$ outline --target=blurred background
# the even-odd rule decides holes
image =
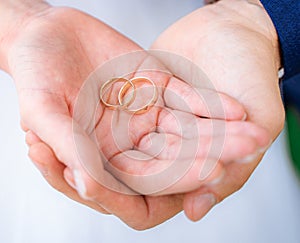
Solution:
[[[141,232],[133,231],[113,216],[104,216],[72,201],[54,190],[48,185],[27,157],[27,147],[24,141],[24,133],[20,130],[18,103],[13,81],[8,75],[0,71],[0,107],[1,111],[0,130],[0,243],[47,243],[118,242],[194,242],[225,243],[229,242],[258,243],[272,242],[277,243],[295,243],[300,242],[300,183],[288,154],[285,130],[272,146],[250,179],[242,189],[218,205],[200,222],[193,223],[186,219],[183,213],[155,228]],[[82,10],[104,21],[138,43],[145,48],[149,47],[159,34],[173,22],[197,8],[201,7],[202,2],[198,0],[123,0],[91,0],[87,1],[73,0],[49,1],[55,5],[62,5],[71,6]]]

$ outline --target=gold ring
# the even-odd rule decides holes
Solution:
[[[130,85],[128,85],[128,82],[124,84],[121,88],[119,92],[118,98],[120,106],[125,107],[127,112],[138,114],[141,114],[145,112],[151,108],[155,103],[157,100],[158,95],[157,94],[157,88],[153,81],[151,79],[144,77],[137,77],[129,80]],[[137,109],[128,109],[129,102],[125,103],[124,105],[123,100],[123,99],[125,95],[130,87],[130,86],[134,86],[135,87],[134,83],[141,82],[145,82],[145,81],[149,83],[153,86],[153,94],[149,102],[143,106]]]
[[[124,78],[112,78],[107,81],[101,86],[100,93],[100,99],[104,105],[111,109],[115,109],[122,108],[126,107],[132,103],[135,98],[135,86],[132,81]],[[107,91],[107,87],[112,86],[112,85],[117,82],[124,82],[124,84],[121,89],[126,85],[128,85],[132,87],[134,91],[131,96],[131,97],[126,103],[122,104],[119,101],[119,104],[111,104],[104,100],[103,94]],[[120,91],[121,91],[120,89],[119,93],[120,95]]]

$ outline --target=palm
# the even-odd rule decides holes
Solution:
[[[249,9],[238,12],[239,5],[246,7],[247,3],[235,3],[225,11],[221,2],[216,4],[202,8],[192,13],[176,23],[164,32],[153,45],[153,48],[168,50],[191,59],[201,67],[212,81],[216,89],[233,97],[240,101],[246,108],[248,115],[248,119],[262,125],[276,136],[281,129],[283,114],[282,103],[280,97],[280,93],[277,81],[277,72],[279,65],[275,30],[272,30],[270,21],[261,8],[253,5],[250,10],[260,16],[255,22],[243,16]],[[188,29],[184,27],[189,23],[193,23]],[[230,16],[231,21],[225,21]],[[222,11],[225,14],[217,14]],[[268,107],[268,109],[263,109],[263,107]]]
[[[19,96],[22,123],[24,128],[32,131],[39,136],[27,141],[31,144],[30,155],[33,160],[47,164],[48,172],[46,178],[50,184],[70,197],[95,209],[105,213],[115,213],[133,227],[144,228],[154,225],[177,213],[181,208],[181,198],[167,197],[155,200],[147,200],[140,196],[132,197],[113,192],[91,180],[85,182],[90,186],[88,194],[97,192],[101,204],[80,198],[75,190],[71,189],[65,182],[63,177],[73,180],[72,175],[74,168],[78,169],[79,164],[76,165],[76,149],[72,146],[73,134],[71,118],[77,95],[84,81],[93,70],[107,60],[126,52],[140,49],[138,46],[102,23],[78,11],[67,9],[51,9],[32,21],[26,27],[26,31],[22,31],[9,50],[9,70],[15,80]],[[156,204],[162,203],[167,207],[172,202],[172,209],[166,209],[169,213],[160,217],[153,213],[147,214],[149,209],[148,202],[153,205],[151,210],[155,211]],[[126,205],[120,202],[127,201]]]
[[[111,191],[97,183],[86,174],[84,170],[81,171],[88,190],[83,196],[89,196],[88,200],[82,199],[63,179],[74,185],[73,171],[81,167],[77,160],[76,149],[73,145],[72,116],[78,93],[85,80],[94,69],[108,60],[121,54],[140,49],[138,46],[99,21],[77,11],[68,9],[51,9],[30,21],[15,41],[11,45],[9,52],[9,71],[15,80],[19,96],[21,116],[23,126],[26,131],[30,130],[37,134],[30,137],[28,132],[27,141],[31,146],[29,154],[33,161],[41,163],[47,168],[46,178],[51,185],[68,196],[101,212],[115,214],[131,226],[139,229],[151,227],[171,217],[182,209],[182,197],[177,195],[154,198],[138,196],[128,196]],[[102,123],[110,117],[101,120],[95,129],[102,140],[101,127],[106,126]],[[99,108],[98,119],[102,116],[104,109]],[[108,175],[115,184],[122,186],[119,182]],[[83,130],[79,127],[79,133],[83,134]],[[85,141],[89,139],[84,134]],[[94,146],[88,140],[88,145]],[[149,120],[149,125],[153,122]]]
[[[80,148],[86,149],[87,155],[91,155],[100,149],[106,157],[110,159],[113,165],[126,172],[144,175],[154,170],[158,164],[158,171],[169,165],[174,159],[173,151],[177,151],[180,145],[176,140],[183,137],[171,120],[159,119],[168,116],[171,109],[176,111],[177,117],[183,122],[195,118],[197,128],[201,125],[206,133],[196,135],[207,135],[204,143],[208,141],[211,125],[198,116],[202,115],[207,116],[207,111],[193,99],[197,103],[191,104],[191,109],[197,116],[188,113],[181,107],[176,107],[176,100],[166,101],[164,92],[171,75],[153,74],[144,73],[155,81],[160,90],[158,102],[159,106],[153,108],[145,114],[134,117],[127,137],[121,136],[125,143],[120,147],[116,146],[113,135],[115,130],[127,128],[130,116],[122,111],[119,115],[123,119],[112,128],[110,125],[116,111],[107,110],[101,105],[97,111],[95,127],[91,127],[95,132],[97,142],[92,140],[86,126],[86,120],[82,118],[80,110],[74,126],[72,127],[72,117],[76,112],[76,99],[84,82],[90,73],[105,62],[116,56],[132,51],[141,50],[138,46],[102,23],[78,11],[67,9],[52,9],[48,10],[28,23],[9,49],[9,70],[16,82],[19,96],[22,122],[25,127],[37,134],[39,141],[37,145],[31,147],[31,157],[36,161],[44,160],[48,163],[53,162],[50,171],[53,175],[47,178],[50,183],[69,196],[100,211],[107,211],[116,214],[133,227],[142,228],[152,226],[165,220],[180,211],[182,207],[182,196],[178,195],[157,197],[127,196],[108,189],[104,186],[96,182],[82,166],[73,137],[80,138]],[[80,170],[87,190],[83,194],[90,200],[81,200],[74,190],[70,189],[62,178],[77,179],[72,177],[72,172]],[[126,161],[126,151],[136,151],[141,155],[146,154],[156,158],[149,163],[130,167],[132,160]],[[109,180],[114,190],[128,191],[127,187],[112,176],[100,166],[100,174]],[[185,191],[198,187],[201,183],[195,178],[199,175],[194,175],[194,182],[184,181],[189,185],[181,184],[162,193]],[[232,119],[240,119],[243,115],[243,109],[231,99],[222,95],[229,108],[238,108],[238,112],[228,112]],[[153,193],[152,188],[136,186],[143,184],[141,180],[131,182],[131,178],[121,178],[126,183],[136,191]],[[150,146],[147,134],[154,135],[153,139],[158,143],[166,140],[164,149],[160,151]],[[245,136],[249,138],[251,132],[245,132],[242,136],[227,140],[227,147],[242,140]],[[223,158],[229,160],[235,157],[243,156],[250,151],[244,150],[237,154],[224,153]],[[229,127],[229,134],[233,135],[242,130],[243,125],[239,123],[240,130],[233,126]],[[206,155],[202,150],[197,151],[198,165]],[[195,140],[195,136],[185,138],[187,145]],[[191,127],[185,134],[195,134],[195,127]],[[255,149],[256,141],[260,136],[255,139],[248,139]],[[180,96],[181,87],[172,90]],[[166,133],[162,139],[157,127]],[[141,66],[134,66],[131,72],[139,70]],[[94,160],[95,156],[90,156],[86,160]],[[86,104],[95,104],[98,99]],[[96,89],[93,97],[97,97],[98,93]],[[133,165],[137,165],[138,160],[133,161]],[[190,154],[184,159],[189,160]],[[92,99],[87,94],[86,99]]]
[[[243,157],[249,153],[253,153],[258,146],[267,142],[265,132],[249,123],[233,121],[221,121],[220,118],[235,119],[242,119],[243,111],[240,106],[227,96],[205,89],[194,89],[188,84],[174,77],[157,59],[147,55],[142,51],[117,58],[97,69],[89,78],[82,89],[78,98],[75,110],[74,117],[87,132],[97,145],[102,154],[102,163],[96,157],[90,156],[89,161],[84,159],[84,165],[95,180],[114,190],[120,190],[119,186],[104,180],[102,175],[97,172],[101,169],[103,161],[111,173],[133,190],[142,194],[166,194],[190,191],[197,188],[203,184],[203,180],[211,175],[210,179],[215,177],[221,172],[217,165],[218,160],[229,161]],[[99,90],[102,84],[110,77],[111,73],[115,76],[127,75],[129,80],[133,76],[146,76],[155,82],[157,88],[158,96],[156,104],[144,114],[133,114],[122,110],[112,110],[103,105],[99,105]],[[144,85],[137,88],[136,97],[129,109],[140,107],[147,103],[153,94],[153,86]],[[109,95],[104,99],[113,104],[118,103],[116,99],[119,88],[117,84],[109,91]],[[82,157],[91,153],[81,145],[77,148]],[[222,112],[217,106],[222,106],[221,101],[227,108]],[[139,64],[128,68],[128,63],[135,63]],[[205,119],[200,116],[218,118],[218,119]],[[231,146],[241,148],[232,151]],[[201,175],[200,170],[204,171],[206,167],[206,172]],[[167,57],[173,61],[175,57]],[[187,64],[184,69],[189,69]],[[201,98],[206,98],[204,103]],[[121,192],[126,192],[122,187]],[[89,104],[88,109],[85,104]],[[160,53],[156,55],[164,55]]]
[[[272,24],[260,7],[245,2],[237,1],[233,3],[220,1],[219,3],[199,9],[176,23],[163,33],[153,45],[153,49],[161,49],[173,52],[191,59],[201,67],[212,81],[218,91],[223,92],[234,97],[242,103],[246,109],[248,115],[247,119],[267,129],[274,140],[282,129],[284,118],[284,114],[277,79],[277,72],[279,65],[275,30],[271,28]],[[214,192],[217,198],[221,200],[242,186],[262,158],[262,154],[258,150],[256,156],[252,158],[252,163],[246,165],[230,164],[225,167],[227,175],[220,185],[208,189]],[[253,20],[253,15],[258,18]]]

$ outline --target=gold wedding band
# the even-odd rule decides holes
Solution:
[[[135,83],[139,82],[150,83],[153,87],[153,94],[150,100],[144,105],[143,106],[136,109],[130,109],[126,107],[126,111],[130,113],[139,114],[141,114],[145,112],[151,108],[155,103],[157,99],[157,88],[153,81],[151,79],[144,77],[137,77],[130,80],[135,87]],[[130,84],[129,86],[128,83],[124,83],[124,84],[120,90],[119,92],[118,99],[121,106],[124,106],[123,101],[122,101],[125,95],[130,88]]]
[[[127,112],[137,114],[141,114],[147,111],[154,105],[157,100],[158,94],[157,88],[153,81],[151,79],[144,77],[137,77],[132,79],[118,78],[113,78],[107,81],[101,86],[100,91],[100,99],[103,104],[110,109],[121,109]],[[135,83],[138,83],[136,82],[150,83],[153,87],[153,94],[150,100],[144,105],[143,106],[136,109],[130,109],[129,107],[133,102],[135,99],[137,90],[136,89]],[[114,86],[112,85],[117,82],[122,82],[124,83],[119,91],[118,96],[118,100],[119,104],[112,104],[105,100],[103,96],[108,90],[108,88]],[[130,88],[133,90],[130,95],[129,99],[124,99]]]
[[[135,98],[135,88],[134,84],[130,80],[123,78],[112,78],[104,83],[101,87],[100,90],[100,99],[103,104],[107,107],[111,109],[116,109],[124,107],[122,106],[127,106],[131,104]],[[109,101],[104,100],[103,94],[104,96],[104,94],[108,89],[110,87],[117,82],[123,82],[124,84],[122,87],[126,84],[128,84],[132,87],[134,91],[131,96],[129,100],[125,103],[121,105],[120,103],[118,104],[111,104],[107,102]]]

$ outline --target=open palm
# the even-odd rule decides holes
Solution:
[[[16,37],[8,50],[8,70],[15,80],[19,96],[22,125],[27,132],[27,141],[31,147],[29,156],[46,171],[44,175],[50,184],[70,197],[102,212],[115,214],[131,226],[139,229],[153,226],[171,217],[182,209],[182,195],[178,194],[167,196],[154,197],[135,195],[128,195],[119,192],[131,193],[132,189],[145,194],[154,192],[152,187],[146,184],[142,185],[144,176],[136,180],[118,175],[112,176],[100,163],[96,163],[101,182],[90,173],[88,165],[81,162],[96,160],[105,163],[99,155],[99,150],[111,164],[110,168],[117,168],[130,174],[147,175],[146,167],[151,173],[164,169],[175,157],[187,160],[196,157],[195,168],[201,166],[209,148],[205,144],[212,139],[210,132],[212,128],[211,123],[199,116],[210,117],[202,101],[196,95],[186,96],[193,101],[188,107],[177,106],[177,100],[190,86],[169,74],[145,72],[142,65],[130,65],[130,71],[151,78],[159,88],[159,96],[156,105],[144,114],[133,116],[123,111],[111,111],[100,105],[95,112],[95,126],[87,127],[81,108],[75,106],[84,82],[96,68],[117,56],[142,49],[103,23],[78,11],[64,8],[49,8],[28,22]],[[245,125],[241,122],[228,122],[226,124],[226,139],[224,143],[225,149],[221,155],[221,160],[230,160],[244,156],[261,146],[266,144],[267,136],[264,131],[251,124]],[[188,191],[197,187],[202,183],[194,177],[189,180],[187,174],[175,184],[166,183],[169,187],[159,188],[158,192],[166,193]],[[225,108],[224,116],[214,118],[242,119],[244,113],[243,108],[232,99],[224,95],[220,95]],[[193,144],[200,137],[204,137],[192,154],[182,152],[176,155],[179,148]],[[93,96],[88,92],[84,97],[92,103],[86,103],[87,110],[97,102],[98,90],[94,90]],[[184,133],[179,132],[175,119],[179,125],[192,120],[194,125],[184,129]],[[234,154],[227,147],[234,145],[246,148],[248,143],[250,149],[237,149]],[[129,167],[130,163],[134,165],[145,155],[150,156],[141,165]],[[166,99],[167,85],[175,96]],[[163,149],[159,150],[150,144],[159,144],[164,141]],[[215,138],[224,138],[224,130],[220,130],[223,134],[215,133]],[[179,137],[184,145],[177,143]],[[137,154],[128,157],[128,152]],[[128,133],[123,129],[128,129],[128,123],[130,129]],[[79,112],[74,121],[73,116]],[[157,65],[156,61],[150,60]],[[199,127],[204,128],[202,132]]]

